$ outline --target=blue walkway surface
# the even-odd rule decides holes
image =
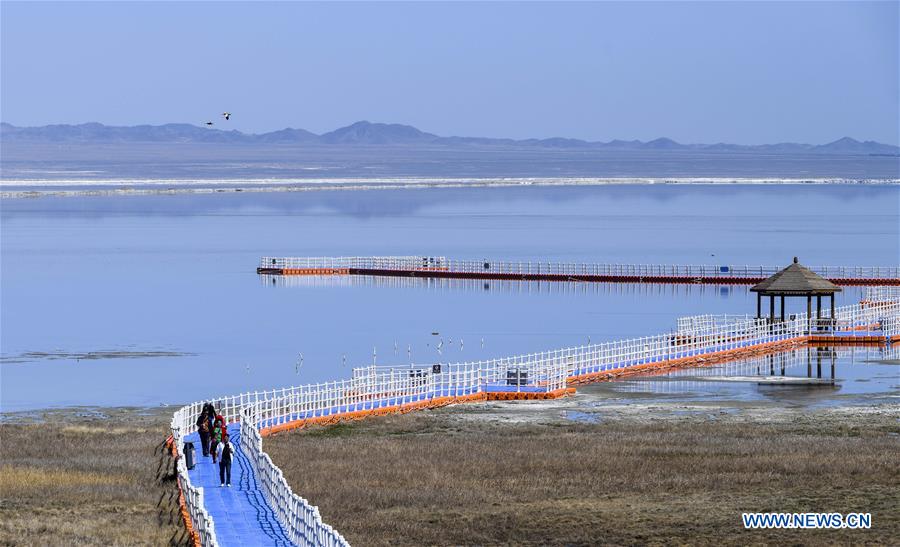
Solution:
[[[197,432],[189,435],[184,440],[195,443],[196,467],[188,473],[193,484],[204,488],[204,504],[214,522],[218,543],[225,547],[233,545],[248,546],[291,545],[261,491],[249,462],[240,447],[241,424],[228,425],[228,431],[236,451],[232,469],[232,487],[219,487],[219,464],[213,464],[211,457],[203,457]],[[344,405],[316,409],[289,415],[258,426],[266,427],[285,422],[383,408],[398,407],[434,398],[469,395],[480,391],[478,385],[449,389],[441,387],[432,392],[398,397],[385,397],[373,396],[370,400]],[[687,357],[701,356],[713,352],[755,346],[768,342],[777,342],[792,339],[789,334],[758,339],[739,341],[693,349],[674,346],[669,349],[669,354],[577,368],[573,371],[575,375],[611,370]],[[546,385],[536,384],[541,378],[529,378],[529,385],[515,386],[502,381],[481,386],[483,391],[512,391],[533,392],[546,390]],[[847,336],[859,335],[860,331],[854,331]]]
[[[203,457],[197,432],[189,435],[184,440],[194,442],[196,467],[188,472],[193,484],[204,488],[204,504],[213,520],[219,545],[225,547],[234,545],[253,546],[292,545],[287,539],[277,519],[265,499],[247,458],[243,453],[240,446],[240,424],[233,424],[228,426],[229,435],[236,451],[232,466],[232,487],[219,487],[219,463],[213,463],[211,457]]]

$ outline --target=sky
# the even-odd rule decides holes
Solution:
[[[900,75],[898,71],[899,2],[785,2],[419,3],[63,2],[14,2],[0,1],[0,120],[22,126],[95,121],[111,125],[182,123],[201,124],[227,110],[234,114],[227,127],[255,133],[293,127],[321,133],[361,120],[407,124],[441,135],[523,138],[569,137],[591,140],[672,138],[682,143],[826,143],[844,136],[895,144],[900,142]]]

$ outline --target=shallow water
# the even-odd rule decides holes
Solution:
[[[603,397],[596,404],[600,406],[608,403],[625,404],[651,400],[655,403],[681,404],[710,403],[731,406],[742,403],[771,403],[781,407],[808,407],[812,408],[881,402],[896,402],[900,396],[900,362],[885,362],[900,355],[900,345],[893,348],[871,347],[806,348],[709,366],[676,370],[660,375],[634,377],[588,387],[583,390]],[[822,383],[778,383],[779,378],[791,380],[813,379]],[[830,383],[832,362],[834,366],[834,383]]]
[[[395,283],[369,280],[317,279],[272,283],[254,272],[260,255],[315,256],[409,254],[624,263],[787,264],[795,254],[808,265],[898,265],[900,191],[898,187],[837,186],[611,187],[579,188],[501,188],[266,194],[17,199],[3,201],[0,210],[0,347],[0,409],[13,410],[72,405],[149,405],[186,402],[211,396],[347,377],[353,365],[472,360],[667,331],[681,314],[754,312],[755,300],[746,287],[476,283],[471,285],[427,282]],[[862,291],[850,288],[838,297],[838,305],[857,301]],[[39,351],[55,358],[26,356]]]

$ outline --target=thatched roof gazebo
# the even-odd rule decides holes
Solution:
[[[770,310],[769,317],[770,321],[775,321],[775,298],[780,296],[780,322],[785,320],[785,297],[807,297],[807,316],[810,320],[812,316],[812,297],[816,296],[816,318],[821,320],[821,302],[822,296],[831,296],[831,316],[833,320],[835,304],[834,295],[842,289],[799,263],[795,256],[792,264],[752,287],[750,290],[757,293],[757,319],[762,317],[761,303],[764,296],[768,296],[770,300]]]

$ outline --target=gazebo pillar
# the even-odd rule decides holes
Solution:
[[[757,314],[756,318],[759,319],[761,316],[761,294],[757,292]]]
[[[832,332],[836,327],[835,316],[835,296],[832,292],[831,297],[831,313],[830,318],[831,328]]]
[[[807,294],[807,331],[808,333],[811,329],[812,302],[812,296]]]
[[[785,296],[781,294],[780,301],[780,319],[782,323],[785,321]]]
[[[821,330],[821,295],[817,295],[816,298],[816,330]]]
[[[774,322],[775,316],[775,299],[774,295],[770,295],[770,317],[769,315],[770,322]]]

